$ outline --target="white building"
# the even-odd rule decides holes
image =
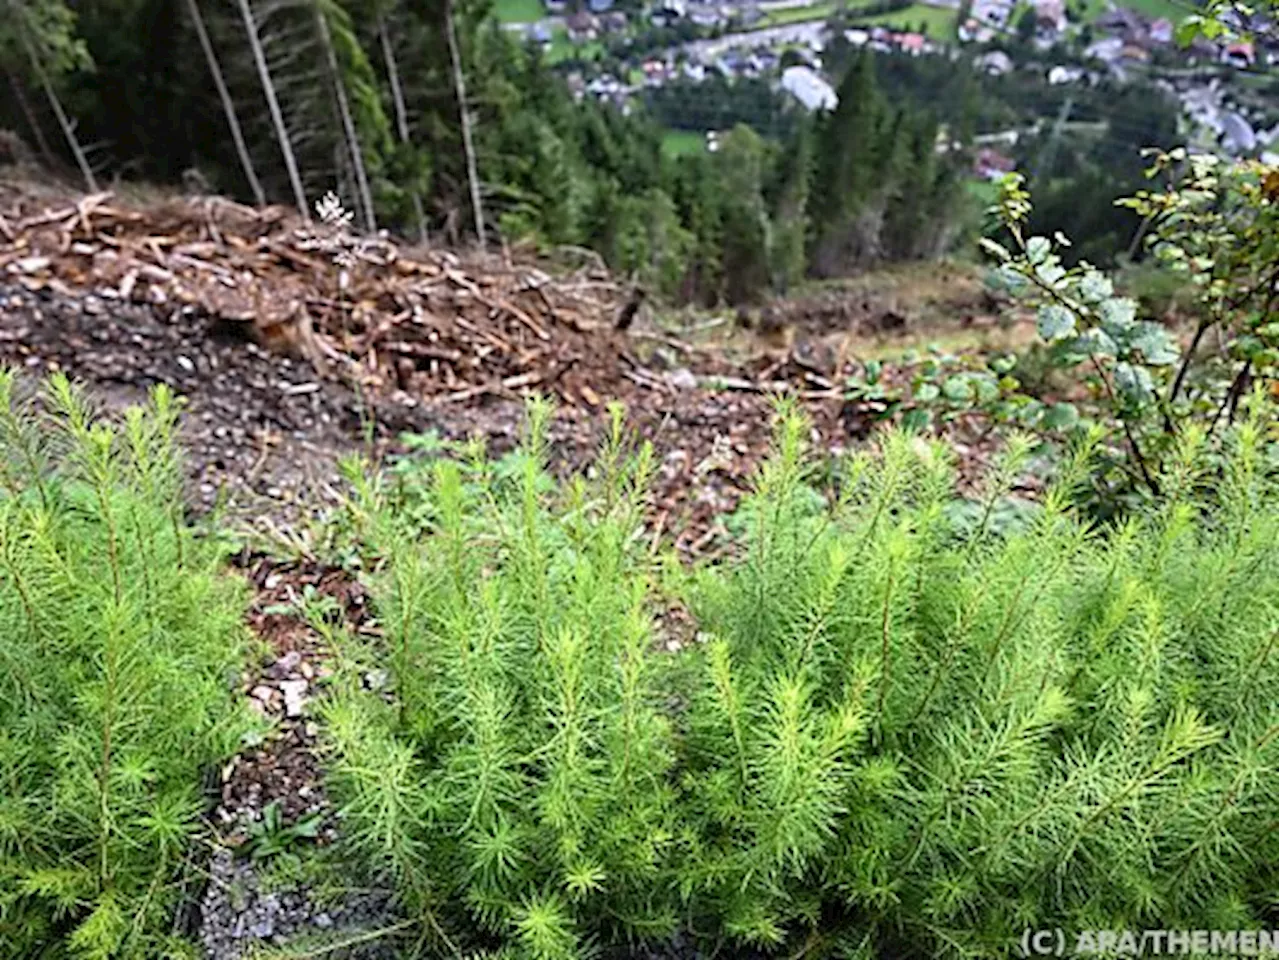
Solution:
[[[983,55],[975,60],[975,65],[987,73],[994,76],[1000,76],[1011,72],[1013,68],[1013,61],[1005,52],[997,50]]]
[[[1014,7],[1014,0],[974,0],[971,9],[971,16],[977,20],[997,29],[1001,29],[1005,26]]]
[[[1059,85],[1079,82],[1084,78],[1085,72],[1083,68],[1072,66],[1056,65],[1049,70],[1047,78],[1050,85]]]
[[[830,110],[836,107],[838,100],[835,90],[820,76],[811,69],[803,66],[792,66],[783,72],[781,83],[782,88],[796,97],[807,110],[811,112],[821,109]]]

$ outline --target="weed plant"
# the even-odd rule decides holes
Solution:
[[[997,957],[1014,955],[1023,929],[1274,929],[1277,885],[1277,520],[1274,478],[1262,460],[1258,422],[1236,426],[1221,481],[1201,483],[1203,432],[1188,428],[1162,479],[1165,498],[1117,528],[1093,527],[1073,511],[1074,488],[1087,479],[1098,432],[1078,444],[1038,507],[998,530],[990,520],[1024,463],[1030,443],[1012,440],[973,510],[955,511],[953,466],[944,447],[899,431],[842,465],[839,494],[830,503],[812,489],[804,418],[783,407],[772,457],[738,515],[740,559],[691,571],[656,560],[639,520],[650,456],[624,457],[618,421],[592,477],[555,486],[544,473],[543,406],[533,405],[528,443],[500,475],[475,447],[465,457],[436,459],[415,481],[353,470],[355,519],[384,560],[374,586],[384,637],[372,647],[347,639],[339,693],[329,706],[331,765],[351,847],[376,872],[394,879],[408,916],[422,921],[404,953],[568,960],[684,933],[727,956],[776,951],[806,957]],[[699,633],[673,654],[657,612],[677,597],[695,612]],[[390,683],[365,690],[377,667],[390,667]]]
[[[0,372],[0,782],[0,956],[8,958],[130,958],[187,956],[191,948],[176,934],[175,905],[199,892],[192,849],[208,804],[201,785],[214,764],[233,752],[245,725],[234,705],[234,682],[243,651],[242,590],[218,573],[216,553],[193,537],[180,515],[181,474],[174,456],[175,400],[167,388],[156,388],[148,408],[133,408],[117,424],[95,417],[81,394],[61,375],[51,378],[35,404],[10,371]]]

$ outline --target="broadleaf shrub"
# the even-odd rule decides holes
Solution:
[[[208,804],[202,787],[207,773],[234,750],[246,725],[235,703],[234,681],[244,651],[243,590],[218,570],[220,556],[194,537],[179,513],[181,475],[174,458],[175,400],[163,386],[154,392],[149,408],[133,408],[117,423],[94,417],[81,394],[61,375],[50,379],[37,408],[11,372],[0,371],[0,783],[0,957],[179,957],[192,949],[174,934],[174,912],[186,880],[191,898],[200,883],[187,862]]]
[[[1275,488],[1255,419],[1232,427],[1226,465],[1210,486],[1199,472],[1204,432],[1189,426],[1161,476],[1164,498],[1114,528],[1090,524],[1073,505],[1100,439],[1096,429],[1075,446],[1041,504],[999,529],[991,521],[1030,445],[1013,441],[972,510],[955,510],[953,467],[944,446],[898,431],[843,465],[839,492],[830,503],[812,490],[804,418],[782,409],[774,453],[735,520],[742,548],[737,560],[692,571],[658,561],[638,521],[648,454],[627,465],[615,433],[591,479],[548,485],[542,464],[539,406],[519,469],[498,477],[479,452],[398,474],[393,485],[353,468],[355,516],[384,561],[374,583],[384,637],[373,645],[347,640],[340,692],[328,707],[333,772],[351,845],[376,873],[396,881],[408,916],[423,919],[420,947],[543,960],[589,956],[628,941],[694,936],[740,957],[751,951],[851,957],[1009,956],[1024,929],[1272,929],[1276,908],[1277,522]],[[698,626],[676,652],[664,609],[686,602]],[[390,682],[369,684],[387,663]]]
[[[1004,244],[986,237],[981,246],[998,262],[990,280],[1036,310],[1040,362],[1065,374],[1072,403],[1058,403],[1058,414],[1046,419],[1044,406],[1025,394],[1015,376],[998,395],[977,403],[991,418],[1042,431],[1083,430],[1096,421],[1109,427],[1108,442],[1101,445],[1087,497],[1099,517],[1117,517],[1148,496],[1160,496],[1159,473],[1177,445],[1183,425],[1196,424],[1215,442],[1219,424],[1231,424],[1252,383],[1267,385],[1274,424],[1277,375],[1278,203],[1280,178],[1275,167],[1251,160],[1226,161],[1180,148],[1167,153],[1153,151],[1152,188],[1117,202],[1140,213],[1149,260],[1182,285],[1194,325],[1186,345],[1162,320],[1141,317],[1142,303],[1118,293],[1109,274],[1084,260],[1067,265],[1068,238],[1027,236],[1031,202],[1019,173],[1004,177],[996,211],[1007,235]],[[1201,444],[1208,462],[1221,456],[1216,442]],[[1210,347],[1209,332],[1216,333],[1217,349]]]

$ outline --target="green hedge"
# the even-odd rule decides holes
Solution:
[[[992,521],[1027,448],[1015,440],[976,504],[956,505],[953,468],[943,447],[903,433],[885,434],[878,452],[846,461],[833,503],[811,489],[803,418],[783,409],[774,454],[736,518],[740,559],[692,572],[658,560],[639,523],[649,457],[624,458],[618,427],[591,476],[557,487],[543,471],[542,406],[534,405],[529,444],[494,467],[478,449],[387,480],[356,472],[355,518],[386,561],[374,584],[384,638],[375,644],[346,640],[342,690],[330,703],[331,770],[343,801],[348,841],[373,873],[395,878],[409,917],[423,920],[413,950],[567,960],[622,942],[690,935],[735,956],[750,948],[816,957],[1010,956],[1024,928],[1253,928],[1274,926],[1277,883],[1277,517],[1275,487],[1256,423],[1237,428],[1224,472],[1200,475],[1199,435],[1189,430],[1165,478],[1163,505],[1114,529],[1091,528],[1071,511],[1073,489],[1087,478],[1093,439],[1077,449],[1040,505],[998,528]],[[697,626],[680,629],[686,603]]]
[[[235,751],[245,718],[235,707],[235,681],[244,651],[243,589],[218,572],[218,558],[207,544],[195,541],[179,515],[180,472],[174,460],[172,434],[177,414],[171,393],[159,388],[149,409],[131,409],[120,424],[95,418],[78,392],[60,375],[49,382],[38,407],[16,397],[18,383],[10,372],[0,372],[0,764],[0,956],[7,958],[194,957],[194,950],[174,933],[173,911],[184,890],[193,899],[203,884],[188,857],[209,803],[200,786],[213,765]]]

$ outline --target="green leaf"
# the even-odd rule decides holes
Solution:
[[[940,390],[934,383],[926,382],[918,385],[913,392],[914,399],[923,403],[927,403],[935,401],[940,396]]]
[[[1049,341],[1057,340],[1074,333],[1076,328],[1076,321],[1074,316],[1069,310],[1058,304],[1048,304],[1040,307],[1037,313],[1037,331],[1042,338]]]
[[[1081,298],[1090,303],[1098,303],[1112,296],[1113,292],[1113,285],[1110,279],[1097,270],[1090,269],[1081,278],[1078,289]]]
[[[309,838],[314,838],[318,836],[322,820],[319,815],[311,815],[301,820],[292,827],[290,832],[294,837]]]
[[[1140,325],[1139,332],[1130,341],[1131,346],[1141,352],[1149,364],[1160,366],[1173,364],[1178,360],[1179,354],[1176,343],[1166,329],[1157,323],[1145,322]]]
[[[1027,259],[1033,264],[1037,265],[1043,263],[1052,251],[1051,241],[1042,236],[1033,236],[1026,242],[1026,251]]]
[[[1067,403],[1057,403],[1044,409],[1041,415],[1041,424],[1046,429],[1064,429],[1075,425],[1079,419],[1077,408],[1073,404]]]
[[[1117,388],[1128,401],[1136,403],[1143,403],[1152,398],[1154,394],[1153,382],[1149,371],[1144,367],[1120,361],[1115,368],[1115,383]]]
[[[994,377],[981,373],[975,373],[970,378],[970,383],[976,394],[977,402],[982,403],[987,403],[999,397],[999,388]]]
[[[1204,21],[1203,16],[1192,14],[1183,19],[1176,30],[1175,37],[1177,44],[1181,47],[1187,47],[1201,34]]]
[[[1008,292],[1016,295],[1028,287],[1028,280],[1011,264],[1004,264],[994,273],[1001,281],[1002,288]]]
[[[1057,261],[1055,257],[1035,266],[1036,276],[1044,283],[1050,286],[1055,286],[1066,274],[1065,270]]]
[[[1027,403],[1017,408],[1016,415],[1017,420],[1025,425],[1030,426],[1038,422],[1040,416],[1045,408],[1044,404],[1037,400],[1029,399]]]
[[[1262,349],[1264,343],[1257,337],[1247,334],[1238,338],[1232,346],[1231,355],[1238,359],[1253,359],[1256,353]]]
[[[902,416],[902,424],[903,428],[909,431],[922,431],[927,429],[930,425],[932,421],[932,415],[928,410],[916,408],[908,411]]]
[[[1084,331],[1073,345],[1073,349],[1084,354],[1092,354],[1098,356],[1116,356],[1119,350],[1117,343],[1109,334],[1100,328],[1095,327]]]
[[[1011,255],[1007,249],[1002,245],[995,241],[985,237],[980,237],[978,241],[980,247],[991,255],[1004,262],[1011,260]]]
[[[955,375],[950,377],[943,383],[942,392],[947,399],[956,402],[968,401],[971,397],[972,393],[968,379],[961,375]]]
[[[280,828],[282,821],[282,810],[280,801],[272,801],[264,808],[262,819],[264,828],[269,832],[275,832]]]
[[[1122,297],[1114,297],[1103,300],[1099,305],[1098,309],[1103,325],[1107,332],[1114,337],[1126,335],[1128,329],[1135,321],[1137,305],[1134,300]]]

